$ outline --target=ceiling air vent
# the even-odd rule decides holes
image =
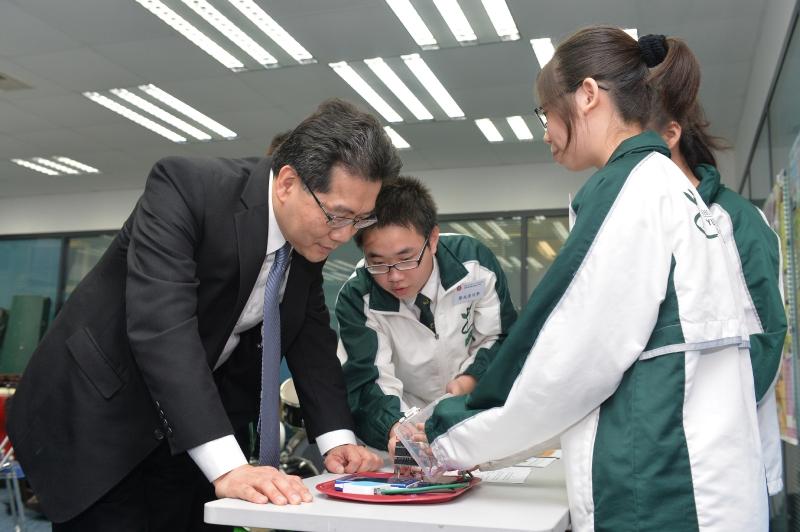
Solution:
[[[27,89],[33,88],[32,87],[20,81],[5,74],[0,72],[0,91],[7,91]]]

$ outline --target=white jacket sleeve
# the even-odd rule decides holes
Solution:
[[[660,177],[654,174],[650,179],[628,180],[603,219],[585,219],[594,215],[592,210],[580,210],[571,240],[587,233],[576,229],[582,224],[596,224],[597,230],[592,242],[573,242],[563,253],[585,253],[579,268],[565,281],[568,285],[548,316],[503,406],[482,411],[453,426],[433,442],[434,453],[450,467],[465,468],[515,455],[555,437],[595,409],[616,390],[625,372],[644,350],[656,322],[660,304],[665,296],[672,260],[674,220],[672,198],[666,193],[653,190],[652,183]],[[543,282],[559,282],[559,276],[570,276],[570,272],[549,272]],[[519,322],[511,329],[513,333],[525,325]]]

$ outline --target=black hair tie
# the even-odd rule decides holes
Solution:
[[[660,64],[666,57],[668,50],[667,38],[663,35],[649,34],[638,38],[638,44],[641,55],[648,68],[652,68]]]

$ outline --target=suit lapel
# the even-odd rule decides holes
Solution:
[[[234,220],[236,231],[236,240],[239,262],[239,283],[236,308],[234,314],[237,321],[252,290],[266,255],[269,219],[268,190],[268,184],[270,159],[260,159],[252,169],[248,181],[242,194],[240,200],[244,209],[234,214]]]

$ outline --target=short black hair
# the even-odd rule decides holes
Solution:
[[[354,238],[360,249],[363,245],[363,239],[369,231],[388,226],[395,225],[414,229],[427,239],[437,224],[437,208],[429,189],[418,179],[407,175],[384,182],[377,198],[374,211],[378,222],[359,231]]]
[[[266,151],[266,156],[272,156],[280,145],[288,138],[292,131],[293,130],[288,130],[277,134],[273,136],[268,147]]]
[[[298,125],[276,149],[272,162],[273,175],[277,175],[284,165],[291,165],[311,190],[326,193],[330,185],[330,170],[336,164],[342,165],[348,173],[360,176],[366,180],[374,182],[396,177],[403,165],[390,139],[375,117],[340,99],[330,99],[322,103],[314,113]]]

